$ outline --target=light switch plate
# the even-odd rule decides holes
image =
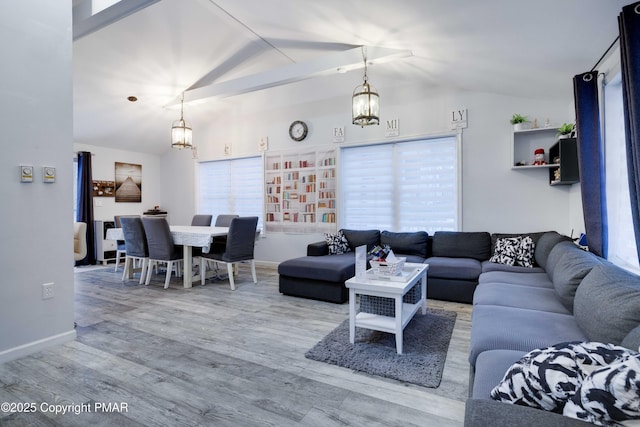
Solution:
[[[43,166],[42,168],[43,182],[46,183],[54,183],[56,179],[56,171],[55,167],[47,166]]]
[[[33,182],[33,166],[31,165],[20,165],[19,167],[21,179],[21,182]]]

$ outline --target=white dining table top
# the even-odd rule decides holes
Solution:
[[[172,225],[170,228],[174,244],[205,248],[208,250],[214,236],[223,236],[228,234],[229,227],[201,226],[184,226]],[[112,240],[124,240],[124,236],[121,228],[113,228],[107,230],[106,238]]]

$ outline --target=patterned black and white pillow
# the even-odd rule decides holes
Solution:
[[[491,398],[499,401],[562,413],[565,405],[575,394],[582,384],[585,378],[597,369],[626,360],[633,352],[623,347],[610,344],[593,342],[573,342],[559,344],[543,349],[535,349],[524,356],[507,371],[503,379],[491,392]]]
[[[490,259],[491,262],[514,266],[515,264],[519,248],[521,244],[521,239],[518,237],[511,237],[509,238],[498,238],[496,242],[495,250],[493,255]]]
[[[517,250],[516,259],[516,265],[526,267],[533,268],[534,262],[535,244],[533,240],[529,235],[521,237],[520,245]]]
[[[489,259],[492,262],[513,266],[514,265],[532,268],[534,265],[534,258],[535,244],[530,236],[515,236],[517,237],[499,238],[496,241],[494,255]]]
[[[340,254],[350,252],[350,248],[347,240],[342,231],[338,231],[338,232],[334,234],[330,233],[325,233],[325,240],[328,246],[329,250],[329,254]]]
[[[564,406],[563,415],[595,424],[601,426],[613,426],[628,425],[628,420],[640,420],[640,355],[631,355],[623,361],[600,368],[594,371],[586,377],[574,395]],[[633,425],[637,425],[639,421],[635,421]]]

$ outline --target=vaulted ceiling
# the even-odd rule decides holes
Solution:
[[[195,123],[229,105],[238,94],[296,82],[322,98],[348,93],[361,81],[360,46],[367,46],[367,57],[372,60],[370,75],[390,88],[391,82],[416,83],[421,86],[490,92],[516,96],[570,99],[572,75],[589,70],[617,37],[617,16],[627,0],[542,0],[527,2],[520,0],[322,0],[124,0],[92,17],[74,16],[74,141],[81,143],[160,154],[168,149],[170,124],[180,116],[175,103],[184,91],[186,101],[201,99],[189,109],[189,122]],[[78,11],[88,0],[74,0],[74,6]],[[135,104],[126,100],[131,94],[139,99]]]

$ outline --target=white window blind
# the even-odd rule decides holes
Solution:
[[[214,219],[221,214],[235,214],[241,216],[259,216],[258,228],[262,230],[263,190],[263,162],[261,156],[206,162],[199,163],[199,182],[198,213],[205,214],[212,214]]]
[[[635,272],[640,272],[633,229],[629,191],[626,157],[622,88],[620,76],[619,75],[605,86],[604,98],[605,102],[604,114],[605,126],[605,167],[608,231],[608,260],[622,267]]]
[[[357,147],[342,148],[340,160],[341,165],[340,184],[341,228],[360,229],[375,229],[406,232],[424,230],[431,234],[439,230],[455,231],[458,227],[458,195],[459,191],[458,164],[458,145],[456,136]]]

